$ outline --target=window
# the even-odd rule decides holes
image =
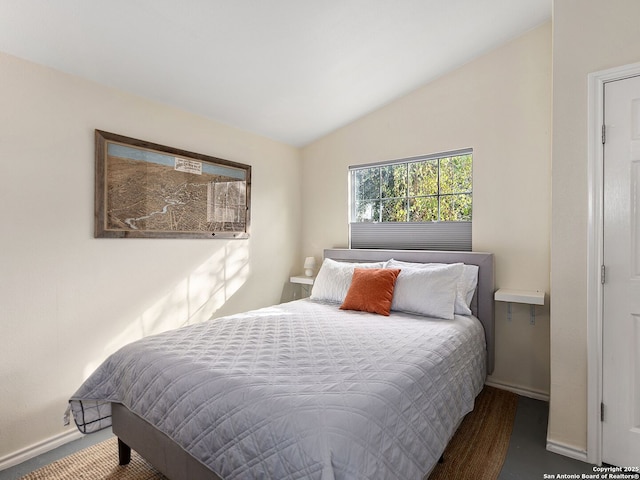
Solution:
[[[363,248],[436,249],[441,250],[471,250],[472,190],[472,150],[459,151],[380,163],[350,167],[351,201],[351,248]]]

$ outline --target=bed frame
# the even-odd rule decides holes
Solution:
[[[152,425],[119,403],[112,403],[112,431],[118,438],[119,463],[124,466],[130,462],[132,448],[171,480],[223,480]],[[474,315],[480,320],[484,327],[487,347],[487,374],[492,374],[495,362],[494,293],[495,288],[494,277],[494,255],[489,253],[467,252],[381,250],[356,249],[326,249],[323,257],[341,261],[368,262],[384,261],[392,258],[403,261],[422,263],[454,263],[461,262],[479,267],[478,285],[471,308]]]

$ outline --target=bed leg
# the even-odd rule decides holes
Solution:
[[[444,458],[444,454],[443,454],[438,461],[439,465],[440,464],[444,463],[445,459]]]
[[[126,465],[130,463],[131,457],[131,448],[120,439],[118,437],[118,447],[119,465]]]

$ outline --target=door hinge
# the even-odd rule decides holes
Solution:
[[[606,269],[605,265],[601,265],[601,284],[605,284],[606,278]]]
[[[605,421],[604,420],[604,403],[601,402],[601,406],[600,411],[601,422]]]
[[[601,136],[602,140],[602,144],[605,144],[606,142],[606,126],[604,123],[602,126],[602,131]]]

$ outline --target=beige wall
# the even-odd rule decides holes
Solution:
[[[552,190],[553,200],[551,244],[552,248],[551,266],[552,278],[551,307],[551,395],[548,440],[579,452],[586,452],[587,440],[587,240],[588,204],[587,191],[587,77],[589,73],[640,61],[640,3],[636,0],[554,0],[553,19],[553,149]]]
[[[0,252],[0,466],[16,461],[23,450],[57,438],[74,429],[61,426],[68,398],[102,359],[123,344],[145,335],[227,313],[278,303],[291,271],[300,264],[300,150],[208,120],[116,91],[8,56],[0,53],[0,217],[3,225]],[[93,239],[94,150],[93,135],[95,128],[248,164],[253,166],[251,238],[247,241],[195,240]]]
[[[549,277],[551,110],[551,24],[547,23],[480,58],[310,145],[303,150],[303,254],[321,258],[323,248],[348,246],[348,187],[347,170],[349,165],[388,160],[471,147],[474,152],[473,250],[494,252],[496,256],[497,287],[549,291]],[[499,304],[497,310],[497,366],[491,381],[545,395],[549,388],[549,322],[548,307],[538,307],[536,326],[530,325],[528,306],[513,305],[513,321],[506,321],[506,305]]]

